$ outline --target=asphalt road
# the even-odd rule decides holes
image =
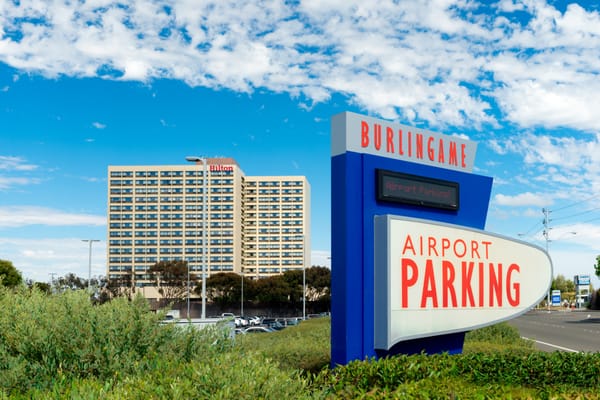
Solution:
[[[600,351],[600,311],[580,310],[533,310],[507,323],[519,329],[521,336],[535,341],[538,349],[544,351],[596,352]]]

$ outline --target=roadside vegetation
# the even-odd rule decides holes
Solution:
[[[0,289],[0,391],[0,399],[256,399],[330,399],[531,398],[600,399],[600,354],[542,353],[535,351],[532,344],[519,338],[519,334],[506,324],[486,328],[467,334],[464,354],[451,356],[446,354],[399,356],[386,359],[357,361],[333,369],[329,369],[330,335],[330,318],[318,318],[272,333],[238,335],[233,339],[219,326],[202,329],[160,323],[164,315],[150,312],[147,302],[139,296],[130,301],[119,297],[107,303],[94,305],[85,291],[71,291],[50,295],[40,290],[22,287]]]

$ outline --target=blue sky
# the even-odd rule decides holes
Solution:
[[[544,245],[542,208],[550,209],[549,249],[557,272],[571,279],[574,274],[593,274],[594,259],[600,252],[600,161],[600,98],[600,13],[590,2],[498,1],[482,7],[477,2],[441,0],[407,2],[299,1],[211,1],[43,2],[28,0],[0,3],[0,258],[11,260],[26,278],[42,281],[71,272],[88,277],[88,245],[81,239],[101,239],[93,246],[92,275],[105,275],[107,165],[184,164],[186,155],[233,156],[247,175],[306,175],[312,187],[312,264],[327,265],[330,251],[330,117],[345,110],[449,134],[461,135],[479,143],[474,172],[495,178],[486,230]]]

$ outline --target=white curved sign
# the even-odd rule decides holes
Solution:
[[[375,348],[388,350],[397,342],[411,339],[469,330],[489,325],[518,316],[537,304],[547,295],[552,279],[552,263],[548,253],[541,248],[521,241],[483,231],[447,224],[389,215],[375,217],[375,311]]]

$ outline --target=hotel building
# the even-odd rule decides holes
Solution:
[[[234,272],[253,279],[258,279],[310,266],[310,186],[304,176],[245,176],[237,162],[230,158],[207,158],[203,162],[166,166],[108,166],[108,216],[107,277],[139,288],[147,298],[159,298],[149,273],[150,267],[160,261],[187,260],[191,273],[201,279],[204,262],[207,277],[218,272]]]

